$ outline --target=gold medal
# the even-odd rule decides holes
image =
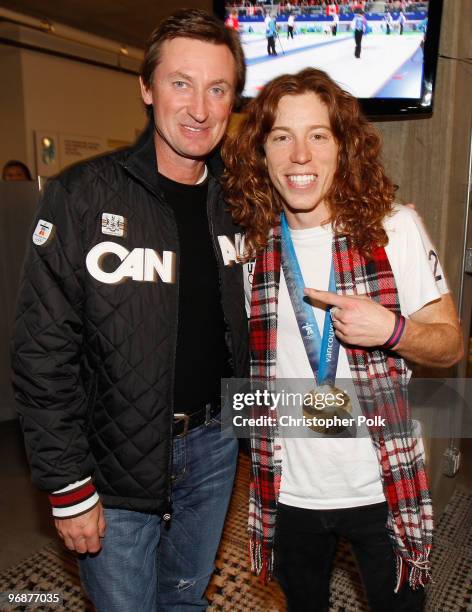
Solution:
[[[351,401],[348,394],[331,384],[325,384],[317,387],[305,395],[303,399],[303,415],[312,422],[309,426],[313,431],[323,434],[336,435],[348,429],[352,421],[352,408]]]

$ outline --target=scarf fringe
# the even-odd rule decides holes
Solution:
[[[398,593],[408,578],[409,586],[414,590],[420,587],[424,587],[427,583],[431,581],[431,561],[428,559],[432,548],[428,548],[424,553],[419,553],[412,558],[404,559],[401,554],[397,554],[396,576],[397,580],[394,592]]]
[[[273,578],[274,554],[272,550],[268,559],[264,552],[264,544],[259,540],[255,541],[251,538],[249,542],[251,565],[251,571],[260,577],[261,581],[266,584]]]

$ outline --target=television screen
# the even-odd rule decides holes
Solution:
[[[431,114],[442,4],[442,0],[420,1],[340,1],[331,3],[320,0],[298,0],[263,3],[257,0],[242,2],[231,2],[223,0],[225,24],[239,31],[246,59],[247,77],[244,97],[254,97],[268,81],[282,73],[293,73],[310,66],[324,70],[340,85],[361,100],[367,115],[376,116],[412,113]]]

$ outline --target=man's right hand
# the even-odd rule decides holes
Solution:
[[[105,534],[106,524],[102,505],[100,502],[90,510],[80,516],[64,519],[55,519],[55,525],[59,535],[64,542],[67,548],[78,553],[97,553],[101,548],[100,538],[103,538]]]

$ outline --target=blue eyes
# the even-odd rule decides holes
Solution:
[[[221,87],[213,87],[209,89],[209,91],[212,95],[219,97],[225,95],[226,91],[226,90]],[[177,89],[188,89],[192,86],[190,84],[184,81],[177,80],[172,83],[173,86]]]

